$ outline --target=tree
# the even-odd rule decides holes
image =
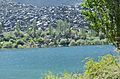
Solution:
[[[33,38],[36,37],[36,32],[38,28],[37,25],[36,20],[34,20],[33,23],[32,28]]]
[[[20,29],[20,25],[18,20],[15,26],[15,31],[19,33],[21,30]]]
[[[104,33],[109,40],[111,42],[116,46],[117,46],[118,49],[120,49],[120,21],[119,23],[120,19],[120,15],[119,17],[120,13],[120,1],[118,0],[84,0],[83,4],[82,5],[83,10],[82,11],[83,16],[88,23],[89,21],[89,23],[92,28],[93,29],[98,32],[100,32],[100,31]]]
[[[20,26],[19,21],[17,21],[15,26],[15,30],[14,33],[16,37],[20,37],[18,36],[23,37],[23,35],[20,29]]]
[[[116,43],[117,48],[120,50],[120,0],[109,0],[111,1],[107,0],[106,0],[106,4],[108,4],[107,7],[109,10],[109,14],[111,22],[111,25],[115,27],[114,32],[115,33],[114,37],[115,39],[114,40]]]
[[[2,33],[3,27],[1,21],[0,24],[0,35]]]
[[[62,20],[58,20],[57,23],[57,30],[58,34],[65,34],[69,26],[67,22]]]
[[[50,24],[48,27],[49,29],[49,33],[51,37],[53,34],[53,28]]]

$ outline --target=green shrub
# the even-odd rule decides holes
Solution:
[[[54,42],[50,42],[49,45],[49,47],[54,47]]]
[[[12,48],[18,48],[18,45],[15,43],[13,43]]]
[[[87,61],[85,66],[86,70],[84,74],[85,77],[87,77],[87,79],[120,79],[120,67],[118,63],[117,63],[115,59],[112,55],[109,55],[105,56],[101,57],[103,58],[99,58],[101,59],[97,61],[99,62],[94,61],[93,59],[89,59],[89,61]]]
[[[69,73],[65,73],[61,75],[57,75],[50,73],[46,74],[43,78],[44,79],[120,79],[120,63],[118,63],[116,59],[111,55],[107,55],[102,57],[101,57],[97,60],[99,61],[95,61],[92,59],[86,59],[86,61],[85,68],[86,68],[85,72],[81,74],[77,73],[75,74]]]
[[[3,44],[3,48],[12,48],[13,46],[12,47],[12,42],[4,42]]]
[[[76,44],[75,40],[71,40],[70,44],[68,45],[71,46],[75,46]]]
[[[19,31],[14,31],[14,35],[17,37],[23,38],[24,37],[24,33],[21,31],[17,32]]]
[[[18,39],[16,42],[17,45],[24,45],[25,44],[23,40],[22,39]]]
[[[11,39],[15,39],[14,35],[11,33],[4,33],[3,41],[4,40],[5,41],[9,41]]]
[[[40,46],[43,48],[47,48],[49,46],[46,44]]]
[[[21,45],[18,45],[18,48],[25,48]]]
[[[77,40],[76,43],[78,45],[82,44],[81,43],[81,40]]]
[[[68,46],[68,42],[67,39],[61,39],[59,44],[63,46]]]
[[[13,39],[8,40],[13,43],[15,43],[17,41]]]

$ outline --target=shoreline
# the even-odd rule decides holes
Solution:
[[[69,46],[57,47],[45,47],[41,48],[43,47],[39,48],[40,47],[32,48],[1,48],[0,51],[5,50],[18,50],[21,49],[19,50],[24,49],[48,49],[53,48],[51,49],[60,48],[65,48],[74,47],[78,47],[91,46],[98,46],[96,47],[103,46],[112,46],[114,45],[106,44],[104,45],[86,45],[74,46]],[[116,51],[115,50],[115,52],[116,52]]]

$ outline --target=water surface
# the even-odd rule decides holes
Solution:
[[[29,49],[25,49],[7,50],[0,50],[0,79],[40,79],[43,73],[44,74],[46,72],[51,71],[55,73],[63,73],[64,71],[75,72],[83,72],[84,68],[83,69],[84,63],[82,61],[87,57],[91,57],[95,59],[99,56],[102,56],[108,54],[112,54],[110,53],[117,54],[113,52],[114,48],[115,47],[108,45],[104,45],[106,46],[85,46],[71,47],[53,48],[41,48]]]

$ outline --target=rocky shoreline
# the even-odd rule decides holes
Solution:
[[[22,4],[10,1],[1,1],[0,4],[0,21],[3,27],[4,27],[4,31],[7,32],[13,30],[14,30],[14,27],[18,21],[21,28],[21,30],[25,30],[26,27],[31,26],[31,25],[35,19],[37,24],[37,25],[39,28],[43,28],[44,29],[48,27],[50,25],[54,27],[56,26],[56,21],[60,19],[64,21],[67,21],[71,27],[84,27],[86,23],[84,20],[83,18],[82,20],[81,11],[80,13],[81,7],[79,5],[61,6],[57,6],[43,7],[39,7],[31,5]]]

